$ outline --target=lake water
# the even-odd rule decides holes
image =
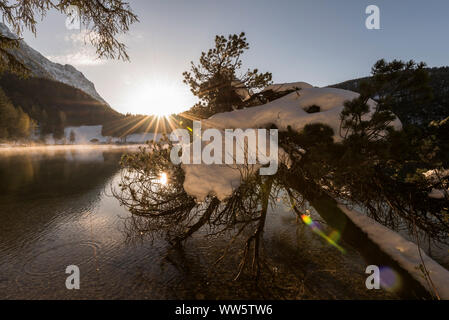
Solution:
[[[242,299],[396,299],[397,294],[381,290],[367,290],[365,286],[367,263],[358,250],[343,240],[339,243],[345,250],[345,254],[329,245],[303,224],[299,224],[290,210],[280,205],[271,210],[264,235],[264,247],[273,275],[256,284],[250,277],[233,282],[238,263],[237,254],[231,254],[219,266],[212,266],[226,244],[224,239],[205,239],[201,233],[189,240],[183,250],[177,250],[161,239],[130,241],[127,235],[126,222],[130,215],[111,194],[111,188],[117,183],[120,172],[119,161],[124,149],[93,149],[61,148],[49,151],[45,149],[18,151],[0,151],[0,299]],[[68,265],[78,265],[81,272],[81,290],[70,291],[65,288],[66,277],[65,270]]]

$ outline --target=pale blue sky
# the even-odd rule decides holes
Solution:
[[[94,82],[100,94],[119,112],[160,113],[161,109],[187,109],[193,101],[188,90],[182,83],[182,72],[188,69],[190,60],[198,58],[201,52],[212,46],[214,35],[246,32],[251,48],[244,57],[245,65],[272,72],[275,82],[305,81],[317,86],[322,86],[367,75],[374,62],[381,58],[413,59],[427,62],[429,66],[449,65],[449,0],[369,0],[315,0],[311,1],[299,0],[284,1],[244,0],[131,0],[130,3],[142,22],[133,26],[131,33],[123,38],[129,49],[131,63],[108,61],[92,64],[91,49],[76,41],[77,32],[65,30],[65,17],[55,13],[50,15],[39,25],[37,39],[27,33],[24,40],[42,53],[59,61],[73,64]],[[381,30],[366,30],[365,25],[365,8],[372,4],[379,6],[381,13]]]

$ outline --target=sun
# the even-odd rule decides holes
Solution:
[[[187,110],[196,102],[193,96],[186,86],[173,81],[151,80],[142,83],[134,87],[128,94],[126,105],[126,112],[134,114],[155,115],[159,117],[166,117],[173,114],[177,114]]]

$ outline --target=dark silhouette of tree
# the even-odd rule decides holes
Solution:
[[[130,232],[138,235],[145,234],[158,234],[163,236],[171,243],[176,246],[180,246],[194,234],[207,225],[210,233],[216,236],[230,234],[233,242],[244,235],[250,235],[246,238],[244,251],[236,277],[239,278],[248,267],[256,277],[260,276],[265,265],[260,253],[262,247],[261,243],[270,200],[273,200],[273,191],[277,182],[275,178],[249,174],[245,167],[241,168],[244,181],[231,197],[221,203],[215,196],[210,196],[200,204],[183,189],[184,173],[180,165],[173,165],[170,159],[170,151],[172,143],[164,138],[159,143],[151,144],[152,152],[147,148],[141,148],[139,153],[125,155],[122,160],[123,171],[119,189],[112,191],[123,206],[129,209],[133,216],[128,222]],[[160,184],[159,178],[164,171],[169,177],[167,185]],[[220,260],[227,255],[226,249]],[[164,148],[163,144],[168,144],[170,148]]]
[[[267,215],[267,208],[281,197],[301,220],[308,206],[318,209],[323,200],[337,208],[335,200],[351,205],[357,205],[377,221],[394,229],[408,228],[412,232],[419,230],[435,241],[447,242],[449,229],[448,196],[443,199],[430,198],[429,194],[433,188],[448,190],[449,177],[442,175],[435,181],[430,181],[422,174],[428,170],[439,172],[447,166],[447,121],[433,123],[433,136],[418,134],[411,127],[397,132],[390,127],[394,117],[390,109],[409,95],[408,91],[425,98],[428,87],[425,81],[420,83],[422,68],[413,62],[405,63],[395,61],[391,63],[378,62],[373,70],[374,76],[370,83],[365,84],[360,97],[346,102],[341,117],[341,128],[342,142],[335,143],[333,129],[323,124],[309,124],[300,132],[290,130],[280,133],[279,145],[289,154],[292,161],[290,169],[282,165],[274,176],[266,177],[251,173],[247,166],[241,166],[241,184],[228,198],[222,201],[211,195],[202,203],[197,203],[184,189],[185,175],[181,165],[173,165],[170,160],[171,141],[152,143],[138,153],[125,156],[122,161],[123,171],[119,189],[113,191],[121,204],[128,208],[133,215],[129,223],[129,230],[138,234],[164,235],[173,245],[180,245],[201,229],[209,235],[231,234],[229,247],[239,238],[244,238],[241,262],[236,273],[236,279],[246,270],[251,270],[257,279],[266,265],[262,252],[263,232]],[[371,117],[367,117],[369,98],[378,98],[378,103]],[[164,171],[169,177],[167,185],[162,185],[158,178]],[[397,70],[405,66],[410,72],[405,80]],[[394,90],[383,90],[390,83],[397,83]],[[226,256],[229,249],[225,249],[220,261]],[[307,152],[299,155],[299,148]],[[162,147],[167,143],[169,148]]]
[[[76,140],[75,132],[72,130],[70,132],[69,140],[71,144],[74,144]]]
[[[240,75],[239,72],[243,65],[242,56],[249,47],[245,34],[243,32],[238,35],[234,34],[227,37],[217,35],[215,39],[215,47],[207,51],[202,53],[198,65],[191,61],[191,71],[183,73],[185,83],[190,86],[191,92],[201,100],[189,112],[204,119],[216,113],[230,111],[244,107],[244,100],[249,99],[252,94],[266,87],[272,81],[272,74],[268,72],[264,73],[260,73],[258,69],[248,70]]]
[[[342,121],[340,133],[344,139],[342,143],[332,142],[333,131],[319,125],[308,125],[300,134],[290,131],[280,140],[288,143],[285,149],[292,150],[299,146],[307,150],[307,154],[299,160],[293,174],[305,176],[309,184],[325,187],[326,193],[337,199],[361,206],[376,220],[393,228],[398,228],[405,225],[412,231],[415,225],[435,240],[446,241],[449,227],[447,199],[432,199],[427,196],[434,189],[447,189],[449,176],[432,183],[422,173],[431,170],[440,171],[448,166],[448,150],[444,143],[443,136],[444,124],[436,124],[432,131],[423,131],[413,126],[407,126],[400,132],[391,129],[391,122],[394,118],[392,111],[398,104],[408,103],[410,110],[426,103],[431,96],[423,64],[417,64],[412,61],[406,63],[396,60],[390,63],[381,60],[374,65],[372,78],[360,85],[361,97],[345,103],[345,107],[341,115]],[[369,109],[368,102],[370,98],[377,100],[376,111],[368,117]]]

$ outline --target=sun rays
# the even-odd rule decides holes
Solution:
[[[166,116],[160,116],[150,115],[146,116],[142,115],[129,115],[127,116],[108,124],[108,135],[116,136],[122,139],[126,142],[127,137],[134,134],[142,134],[142,143],[144,143],[148,140],[158,139],[163,134],[169,134],[174,130],[181,127],[184,122],[174,115]],[[152,134],[153,138],[147,136],[147,134]],[[185,117],[181,117],[181,119]]]

